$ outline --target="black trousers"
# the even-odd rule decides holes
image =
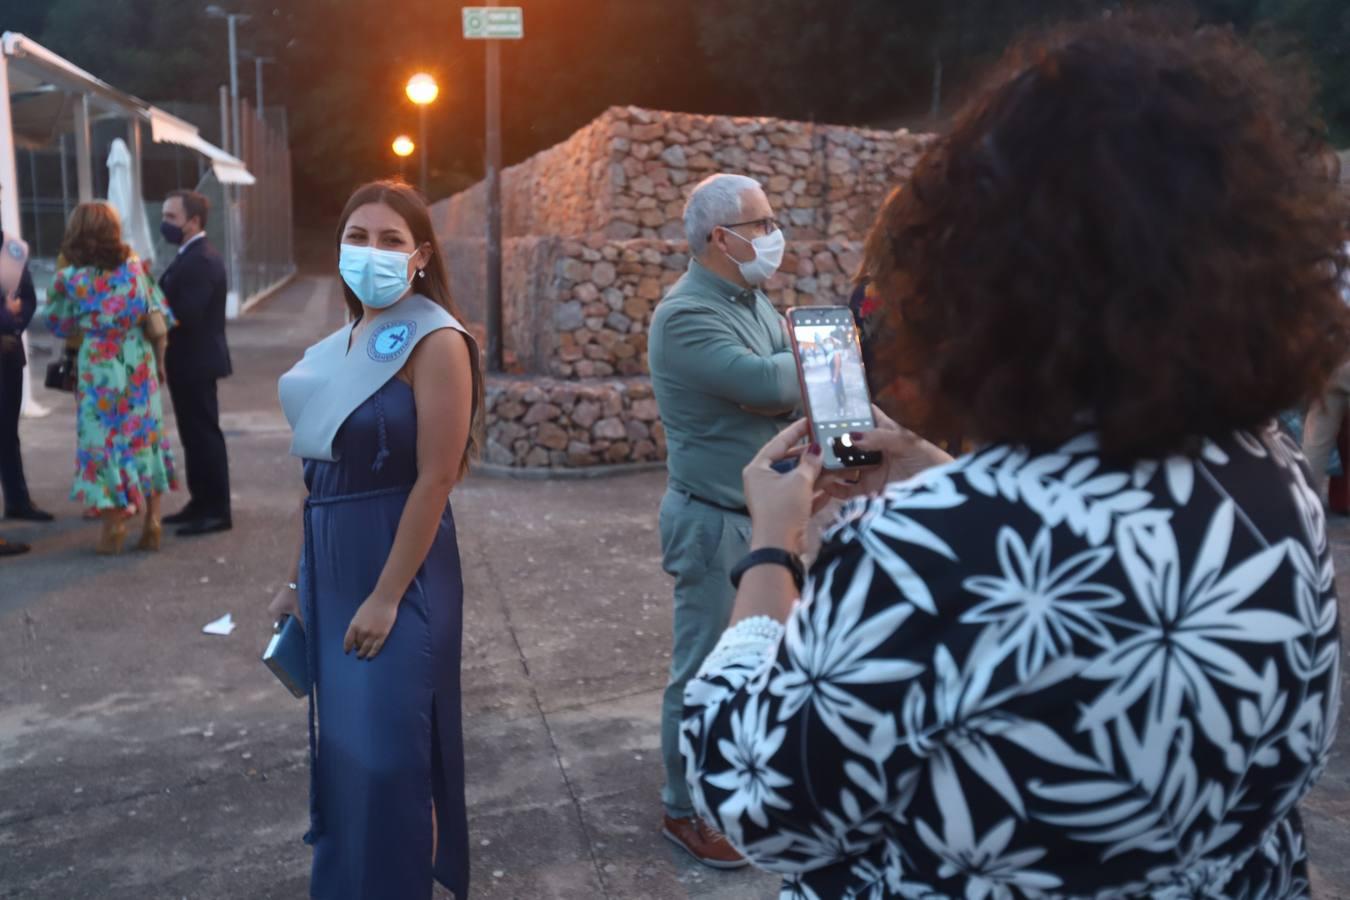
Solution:
[[[0,488],[3,492],[5,508],[9,513],[27,509],[31,504],[22,464],[19,434],[19,420],[22,392],[23,366],[0,355]]]
[[[190,510],[203,517],[231,517],[231,508],[227,450],[224,436],[219,425],[218,379],[202,379],[188,380],[170,377],[168,384],[178,428],[185,466]]]

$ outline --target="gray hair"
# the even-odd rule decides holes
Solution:
[[[702,256],[707,248],[712,231],[717,226],[738,222],[743,210],[742,196],[748,190],[762,190],[761,184],[753,178],[737,174],[719,173],[708,177],[695,186],[686,204],[683,215],[684,228],[691,252],[695,257]]]

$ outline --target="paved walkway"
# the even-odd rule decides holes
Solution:
[[[309,853],[298,839],[306,825],[306,740],[302,702],[291,699],[256,660],[270,627],[264,607],[279,584],[296,527],[299,469],[286,455],[288,435],[275,403],[275,378],[308,342],[338,324],[342,310],[332,280],[302,280],[231,329],[238,376],[224,383],[222,399],[232,459],[236,530],[191,542],[171,539],[159,557],[96,558],[90,551],[97,529],[64,500],[73,439],[71,401],[43,392],[57,410],[47,419],[23,423],[33,493],[62,519],[46,529],[0,525],[0,535],[34,540],[36,552],[0,566],[0,899],[297,898],[305,895]],[[657,712],[669,651],[669,585],[659,570],[655,515],[664,478],[649,474],[600,481],[536,482],[471,479],[454,494],[467,582],[464,699],[475,899],[490,900],[720,898],[746,900],[775,897],[775,879],[751,872],[720,873],[692,864],[658,835],[660,763]],[[1341,752],[1307,807],[1311,843],[1323,877],[1319,897],[1350,898],[1350,732],[1342,730]],[[203,636],[200,626],[228,611],[240,625],[230,637]],[[1335,532],[1342,569],[1350,573],[1350,526]]]

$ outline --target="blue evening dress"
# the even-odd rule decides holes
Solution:
[[[416,477],[417,424],[413,390],[394,377],[353,412],[334,439],[335,462],[304,460],[304,475],[309,494],[305,512],[305,548],[299,584],[315,691],[311,695],[311,829],[305,840],[314,846],[310,895],[321,900],[406,900],[432,897],[432,876],[462,900],[468,900],[468,854],[460,696],[463,580],[450,504],[446,506],[432,547],[400,604],[396,622],[381,652],[370,662],[343,653],[343,641],[352,617],[374,587],[392,547],[401,515]],[[433,802],[440,834],[433,868]]]

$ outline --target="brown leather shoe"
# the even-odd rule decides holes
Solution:
[[[0,557],[23,555],[32,549],[29,545],[17,542],[10,542],[0,539]]]
[[[666,814],[663,818],[662,834],[706,866],[721,869],[733,869],[748,866],[748,861],[734,849],[722,834],[709,826],[700,817],[694,816],[675,819]]]

